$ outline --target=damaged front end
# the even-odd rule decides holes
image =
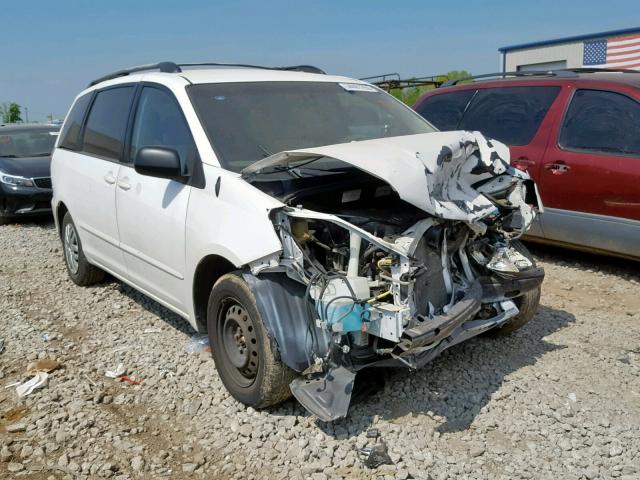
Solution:
[[[404,366],[418,369],[447,348],[490,329],[499,327],[518,315],[518,298],[540,286],[544,275],[518,241],[542,207],[533,183],[526,174],[509,166],[507,147],[487,140],[478,133],[451,132],[382,139],[279,154],[252,165],[246,179],[289,205],[271,212],[272,220],[283,245],[281,254],[253,263],[244,278],[252,288],[284,363],[303,374],[291,383],[291,391],[301,404],[323,421],[329,421],[346,416],[356,371],[370,366]],[[319,182],[316,175],[300,170],[287,182],[255,181],[271,167],[291,169],[292,163],[316,158],[335,159],[359,171],[341,170]]]

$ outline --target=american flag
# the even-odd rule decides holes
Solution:
[[[640,69],[640,33],[637,34],[609,39],[597,40],[584,42],[583,61],[583,66],[588,67],[594,67],[626,69]]]

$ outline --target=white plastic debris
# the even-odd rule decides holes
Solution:
[[[125,374],[126,370],[123,363],[119,363],[115,369],[105,371],[105,376],[111,378],[118,378]]]
[[[24,397],[30,394],[35,390],[42,387],[47,384],[49,375],[45,372],[40,371],[35,374],[31,379],[21,384],[16,387],[16,392],[19,397]]]

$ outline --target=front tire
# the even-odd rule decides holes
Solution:
[[[222,382],[233,397],[245,405],[260,408],[272,406],[282,402],[291,396],[289,384],[297,374],[276,358],[274,349],[257,306],[255,298],[247,283],[235,272],[223,276],[216,282],[210,295],[207,312],[208,333],[217,370]]]
[[[503,326],[493,329],[488,332],[493,335],[498,336],[508,335],[521,328],[533,318],[538,308],[541,294],[541,287],[539,286],[535,289],[527,292],[523,295],[514,299],[513,300],[519,310],[518,315],[508,320]]]
[[[541,286],[527,292],[521,296],[513,299],[519,310],[519,314],[509,320],[501,327],[492,329],[488,333],[497,336],[507,335],[521,328],[533,318],[538,308],[541,295]],[[518,240],[513,240],[512,245],[531,261],[534,267],[537,265],[532,255],[523,243]]]
[[[85,257],[79,235],[75,225],[68,211],[64,217],[62,225],[62,234],[63,252],[66,266],[69,276],[74,283],[80,286],[87,286],[98,283],[104,279],[105,275],[104,271],[90,264]]]

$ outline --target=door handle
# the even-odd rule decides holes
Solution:
[[[516,159],[512,162],[514,167],[520,170],[526,171],[528,167],[532,167],[536,165],[535,161],[531,160],[524,156],[523,156]]]
[[[131,185],[130,185],[127,177],[124,177],[124,178],[118,181],[118,187],[123,190],[126,191],[130,189],[131,187]]]
[[[570,170],[570,166],[566,165],[564,161],[560,160],[552,163],[545,164],[544,167],[546,170],[550,170],[552,174],[556,175],[560,175],[565,173]]]
[[[110,185],[112,185],[116,182],[116,178],[113,176],[112,172],[108,172],[103,178],[106,183]]]

